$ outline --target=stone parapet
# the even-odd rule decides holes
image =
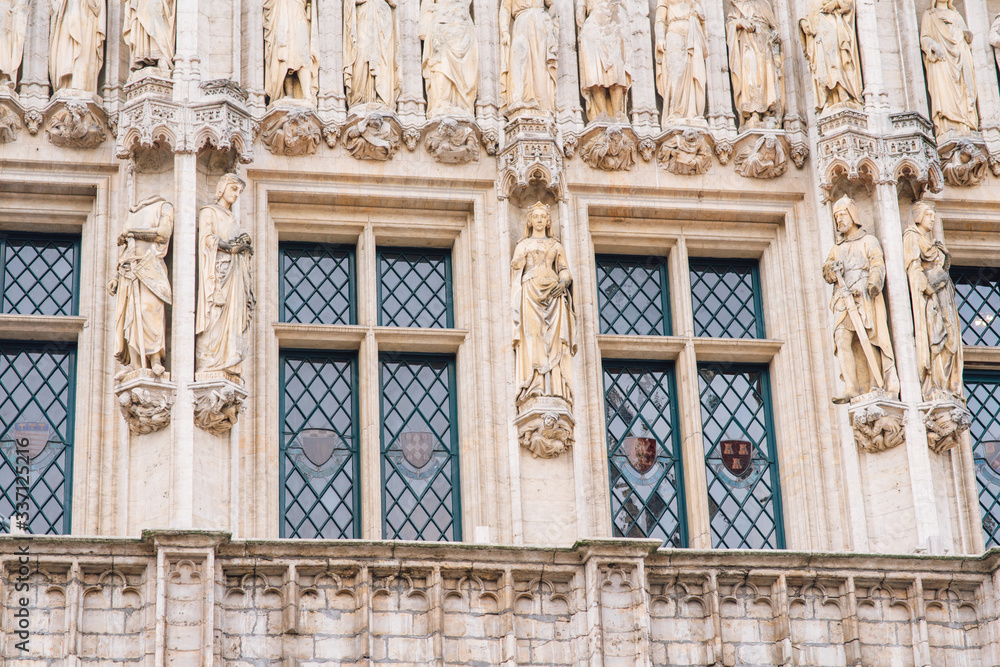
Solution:
[[[839,665],[940,664],[996,664],[1000,661],[993,584],[1000,562],[1000,551],[973,558],[822,553],[658,549],[658,540],[587,540],[565,549],[374,541],[234,541],[223,532],[146,531],[141,539],[13,537],[0,540],[3,612],[0,641],[15,665],[76,664],[91,658],[144,664],[343,664],[495,665],[778,664]],[[29,611],[30,652],[18,655],[15,613],[22,607]]]

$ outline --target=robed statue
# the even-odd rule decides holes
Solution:
[[[149,67],[153,67],[168,71],[172,69],[175,45],[176,0],[126,0],[123,7],[123,25],[122,38],[129,47],[130,70],[134,71]]]
[[[741,127],[745,124],[754,127],[762,124],[773,127],[781,127],[784,111],[783,57],[778,27],[769,0],[733,0],[727,22],[727,38],[732,92]]]
[[[949,273],[951,256],[944,244],[934,236],[935,210],[928,202],[918,201],[910,207],[908,225],[903,234],[903,250],[913,312],[917,362],[923,397],[926,401],[963,397],[963,351],[955,288]]]
[[[851,104],[861,106],[863,88],[855,21],[856,11],[855,0],[809,0],[807,16],[799,21],[800,35],[812,75],[815,104],[817,111],[823,111],[836,105]]]
[[[285,98],[304,100],[315,105],[318,92],[318,74],[319,70],[317,0],[263,0],[264,20],[264,65],[265,69],[264,88],[271,104]]]
[[[552,236],[550,215],[547,206],[538,202],[529,209],[524,235],[515,248],[511,266],[511,295],[513,314],[513,346],[515,351],[517,392],[516,403],[519,408],[530,399],[542,397],[559,397],[571,406],[573,402],[572,375],[572,355],[576,352],[574,300],[572,290],[572,278],[562,244]]]
[[[934,0],[932,7],[925,11],[921,20],[920,41],[925,66],[933,120],[936,132],[941,135],[948,131],[973,132],[979,129],[976,85],[971,45],[973,37],[960,13],[954,9],[953,0]]]
[[[478,44],[476,30],[470,14],[470,0],[423,0],[420,17],[419,36],[423,43],[422,73],[426,84],[428,103],[427,116],[431,118],[447,114],[466,116],[475,116],[475,103],[478,87]]]
[[[241,230],[232,208],[246,184],[234,174],[225,174],[219,181],[216,192],[216,203],[204,207],[200,210],[198,224],[198,284],[196,306],[196,373],[221,372],[239,378],[242,373],[242,363],[247,353],[247,333],[255,301],[252,289],[250,264],[253,251],[250,237]]]
[[[348,109],[362,105],[377,106],[394,113],[400,88],[397,62],[398,36],[396,9],[396,0],[344,0],[343,58]]]
[[[173,228],[174,212],[172,205],[157,195],[134,205],[126,218],[123,231],[117,239],[118,249],[117,275],[108,284],[108,292],[116,298],[114,328],[115,358],[130,370],[148,369],[157,377],[163,374],[166,344],[166,306],[171,304],[172,294],[165,260]]]
[[[7,85],[14,89],[17,85],[18,71],[21,65],[28,20],[29,8],[28,0],[0,0],[0,86]]]
[[[504,101],[504,113],[509,116],[526,110],[550,113],[555,111],[556,76],[558,49],[558,29],[556,20],[549,11],[553,0],[502,0],[500,11],[500,50],[501,62],[500,83],[501,95]]]
[[[579,32],[578,54],[580,73],[580,89],[585,100],[588,119],[607,118],[626,120],[626,97],[632,81],[629,55],[631,51],[631,24],[626,0],[577,0],[576,19]]]
[[[663,123],[703,118],[705,113],[707,82],[707,47],[704,11],[701,0],[657,0],[654,25],[656,72],[656,87],[663,99]]]
[[[49,48],[49,76],[54,91],[69,89],[97,94],[98,77],[103,65],[106,30],[106,0],[54,0],[50,15]]]
[[[859,396],[874,391],[898,399],[899,385],[890,336],[887,311],[883,291],[886,273],[883,251],[878,240],[862,228],[855,202],[846,196],[834,203],[833,212],[838,234],[836,242],[823,266],[823,278],[834,286],[831,307],[834,313],[834,341],[845,389],[844,393],[833,399],[834,403],[846,403]]]

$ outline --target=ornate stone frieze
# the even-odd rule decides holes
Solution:
[[[46,127],[47,136],[54,145],[67,148],[86,149],[97,148],[106,138],[105,126],[102,119],[105,115],[101,107],[88,98],[58,100],[51,110]]]
[[[635,165],[637,154],[638,137],[632,128],[626,125],[593,125],[585,131],[581,138],[580,158],[593,168],[609,171],[629,170]]]
[[[460,118],[445,117],[429,124],[425,131],[424,147],[437,162],[452,164],[463,164],[479,159],[479,137],[478,128],[473,121]]]
[[[657,155],[657,161],[660,166],[671,173],[681,175],[698,175],[706,173],[711,166],[712,158],[713,141],[710,133],[705,130],[692,127],[673,127],[660,137]]]
[[[521,116],[512,120],[507,126],[505,144],[499,153],[498,198],[503,199],[512,198],[516,200],[534,185],[541,185],[558,200],[565,198],[565,184],[563,180],[563,156],[556,138],[554,123],[549,118]]]
[[[383,161],[390,159],[399,149],[402,131],[402,127],[394,115],[374,111],[364,116],[351,116],[345,125],[342,137],[344,146],[351,155],[357,159]]]
[[[922,404],[920,408],[927,434],[928,444],[931,450],[940,454],[958,445],[961,433],[969,429],[972,422],[972,416],[964,401],[952,399],[944,401],[933,402]]]
[[[193,395],[194,422],[197,426],[216,436],[226,436],[238,420],[240,412],[244,411],[247,392],[242,386],[218,373],[197,373],[195,382],[189,385]]]
[[[126,371],[120,375],[114,390],[122,416],[128,424],[131,433],[135,435],[149,434],[162,429],[169,425],[171,418],[171,410],[174,400],[176,385],[170,381],[170,373],[156,375],[149,369]]]
[[[787,171],[789,152],[789,146],[787,138],[781,132],[769,132],[758,130],[742,133],[736,144],[736,154],[734,160],[735,171],[740,175],[747,178],[768,179],[775,178],[782,175]]]
[[[314,154],[322,140],[322,126],[314,110],[310,107],[284,104],[280,102],[274,105],[262,123],[261,140],[272,154],[294,157]]]
[[[890,399],[883,392],[872,392],[852,400],[848,411],[856,444],[860,450],[869,453],[877,453],[897,446],[903,443],[905,438],[903,427],[904,404]]]
[[[988,166],[988,160],[985,150],[985,143],[976,144],[972,138],[955,139],[940,145],[938,150],[942,160],[942,170],[944,179],[947,184],[954,187],[971,186],[977,185],[985,179]]]

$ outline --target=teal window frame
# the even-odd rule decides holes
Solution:
[[[657,336],[672,336],[672,319],[670,305],[670,288],[667,261],[667,256],[647,255],[649,256],[635,255],[600,254],[595,256],[597,280],[599,333],[603,334]],[[601,266],[612,263],[637,263],[643,265],[656,264],[656,271],[659,277],[660,331],[638,334],[631,322],[628,331],[617,331],[615,325],[624,319],[624,312],[615,307],[602,287],[601,277],[607,275],[607,270]],[[618,311],[613,321],[606,324],[605,311],[612,309]],[[634,280],[630,273],[629,279]]]
[[[303,242],[281,242],[278,249],[279,255],[279,321],[293,323],[341,325],[357,325],[357,289],[356,254],[354,246],[343,244],[309,243]],[[347,321],[325,322],[316,317],[310,320],[300,319],[298,314],[308,306],[303,305],[293,315],[287,305],[287,298],[290,286],[287,279],[287,264],[290,260],[290,252],[307,252],[316,250],[335,253],[346,253],[348,265],[347,294],[348,306]],[[343,288],[337,288],[339,293]],[[344,319],[338,316],[338,320]]]
[[[956,289],[956,300],[962,328],[962,337],[964,345],[996,347],[1000,344],[1000,267],[951,266],[950,273]],[[970,307],[978,316],[983,313],[970,304],[971,292],[983,299],[985,306],[992,299],[996,309],[989,322],[985,322],[986,328],[982,331],[977,331],[967,316]],[[979,288],[990,285],[989,294],[984,296]]]
[[[695,337],[710,337],[705,334],[706,326],[700,323],[698,315],[700,310],[706,307],[695,297],[694,291],[695,277],[695,267],[714,267],[720,265],[727,267],[750,269],[752,294],[751,299],[754,321],[753,331],[747,331],[738,336],[733,336],[726,333],[718,337],[738,340],[743,339],[765,339],[766,335],[762,293],[759,266],[759,261],[751,259],[713,258],[689,258],[688,267],[691,285],[692,313]],[[711,315],[712,321],[716,321],[720,309],[716,309]],[[730,331],[727,326],[725,332]],[[749,304],[744,303],[744,308]]]
[[[615,464],[615,457],[627,456],[623,451],[625,438],[612,443],[611,421],[620,414],[627,397],[623,397],[622,403],[617,407],[611,405],[609,400],[608,367],[620,367],[626,370],[637,370],[641,373],[652,372],[665,374],[668,393],[668,426],[670,430],[670,450],[666,451],[671,461],[671,468],[662,472],[646,499],[638,499],[641,505],[640,514],[649,511],[649,501],[656,495],[663,484],[668,484],[667,475],[671,469],[674,473],[673,493],[677,504],[677,543],[670,544],[669,537],[663,541],[665,545],[683,548],[689,547],[686,496],[685,471],[683,463],[675,367],[673,362],[655,362],[647,360],[613,359],[602,359],[602,371],[604,386],[605,430],[607,439],[609,482],[612,523],[612,533],[619,537],[636,537],[630,528],[629,534],[617,535],[620,531],[615,521],[616,517],[628,512],[623,501],[636,494],[636,485],[630,481],[621,466]],[[642,408],[652,401],[651,393],[642,387],[646,394],[645,399],[629,425],[628,434],[639,421],[647,421],[641,416]],[[627,488],[626,494],[616,508],[616,482],[622,478]],[[633,517],[630,523],[632,529],[640,527],[638,517]],[[660,452],[666,449],[656,435],[658,458]],[[635,374],[635,384],[641,386],[640,374]],[[640,528],[641,537],[651,537]],[[655,525],[662,528],[658,519]],[[669,512],[668,504],[665,512]]]
[[[720,445],[721,439],[709,445],[705,431],[706,415],[705,394],[706,382],[702,376],[702,370],[710,370],[724,374],[760,373],[762,395],[761,399],[765,432],[764,442],[766,446],[765,459],[768,470],[760,475],[750,490],[751,495],[765,473],[769,475],[772,513],[774,544],[761,548],[786,549],[780,479],[780,474],[774,430],[774,423],[768,365],[761,364],[735,364],[699,363],[698,368],[699,394],[706,479],[709,505],[711,506],[713,486],[718,483],[728,487],[724,492],[738,504],[738,513],[743,513],[746,503],[733,496],[730,489],[737,487],[727,483],[710,464],[711,456]],[[711,520],[714,516],[710,514],[710,527],[713,548],[753,548],[745,546],[748,534],[740,534],[740,546],[733,547],[719,544],[729,534],[730,528],[719,534]],[[737,423],[740,431],[757,449],[761,448],[743,426]],[[731,414],[721,430],[724,434],[736,420],[736,416]],[[729,526],[733,525],[735,521],[729,520]]]
[[[452,329],[454,324],[453,283],[451,250],[438,248],[394,247],[378,247],[376,256],[377,294],[377,310],[379,326],[387,326],[409,328]],[[444,263],[445,299],[445,320],[444,325],[436,324],[429,326],[421,326],[416,324],[402,325],[394,323],[399,314],[388,317],[391,321],[387,322],[385,291],[383,284],[383,257],[387,254],[406,254],[408,253],[442,259]],[[426,308],[426,304],[421,304],[422,309]]]
[[[279,537],[294,539],[357,539],[362,537],[361,528],[362,521],[361,508],[360,428],[358,359],[356,354],[324,350],[284,349],[279,352],[279,477],[280,481],[279,504]],[[351,413],[352,463],[353,484],[352,521],[352,534],[336,538],[304,538],[296,535],[288,536],[286,488],[288,470],[286,462],[287,452],[291,440],[285,430],[287,409],[286,374],[286,361],[291,358],[345,361],[350,363],[352,389],[349,401]],[[324,490],[334,481],[336,474],[327,483]],[[318,499],[316,504],[322,506]],[[305,524],[306,519],[298,525]],[[315,526],[317,522],[309,521]]]
[[[388,455],[395,439],[387,442],[386,401],[385,392],[384,365],[386,361],[418,364],[430,362],[447,363],[446,375],[448,382],[449,455],[447,465],[451,465],[451,524],[452,534],[450,539],[443,538],[437,541],[458,542],[462,540],[461,488],[457,401],[458,391],[455,355],[398,353],[379,353],[378,379],[380,418],[380,469],[382,528],[383,539],[396,540],[398,532],[391,535],[388,516],[391,510],[387,481],[387,468],[393,467]],[[422,494],[417,495],[403,478],[404,483],[419,500],[432,491],[431,484]],[[430,427],[429,420],[421,413],[420,418]],[[411,398],[415,411],[419,412],[418,403]],[[419,528],[417,540],[425,540]],[[406,512],[407,518],[404,525],[412,514],[412,510]],[[434,476],[442,474],[443,467]],[[399,478],[404,476],[397,472]]]
[[[78,316],[79,310],[80,273],[81,255],[81,243],[79,235],[65,234],[31,234],[20,232],[0,232],[0,314],[44,315],[49,316]],[[58,243],[71,245],[73,249],[73,262],[71,284],[66,287],[71,293],[68,312],[44,313],[38,311],[38,304],[31,302],[35,308],[31,312],[26,312],[20,309],[12,310],[7,307],[7,294],[9,286],[7,282],[7,268],[9,241],[26,241],[39,246],[46,243]]]
[[[57,352],[67,356],[65,412],[65,437],[63,445],[66,456],[63,473],[63,499],[60,503],[62,510],[62,533],[52,529],[57,528],[49,519],[44,519],[49,527],[46,532],[32,534],[70,534],[72,525],[73,468],[74,462],[76,381],[78,356],[76,343],[19,341],[1,340],[0,353],[9,354],[11,350],[21,353],[41,354],[48,352]],[[48,483],[31,471],[28,479],[31,508],[28,513],[28,533],[32,523],[52,497],[56,497]],[[16,490],[18,482],[16,473],[13,486],[6,490],[0,486],[0,497],[4,497],[15,507],[17,500]],[[42,483],[50,492],[49,497],[40,506],[35,500],[35,489]],[[17,471],[17,458],[13,462],[0,450],[1,465],[13,467]],[[0,438],[6,438],[8,428],[17,423],[16,417],[12,424],[0,423]],[[0,410],[6,405],[8,396],[0,385]],[[38,403],[38,393],[33,391],[31,401],[45,414],[45,409]],[[54,464],[58,454],[45,467],[44,475]],[[7,527],[0,522],[0,533],[9,532]]]
[[[966,397],[973,419],[970,431],[970,436],[977,487],[977,496],[985,545],[987,549],[1000,546],[1000,473],[991,466],[990,459],[995,459],[1000,466],[1000,370],[965,371],[964,378]],[[987,412],[989,419],[986,423],[982,416],[984,406],[976,406],[982,399],[976,392],[976,385],[995,385],[994,391],[989,392],[997,406],[996,413]],[[986,434],[994,427],[996,435],[995,439],[985,440],[977,438],[976,432],[984,425]],[[985,442],[997,442],[996,451],[992,452],[985,451]]]

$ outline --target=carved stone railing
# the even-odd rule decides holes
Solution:
[[[595,540],[560,549],[362,541],[231,541],[221,533],[146,532],[142,539],[33,537],[0,539],[3,611],[0,641],[17,664],[79,664],[91,657],[151,665],[264,664],[553,665],[927,665],[1000,663],[1000,628],[994,584],[1000,552],[967,558],[782,552],[658,550],[658,540]],[[17,632],[27,632],[29,653],[10,652],[20,640]]]

